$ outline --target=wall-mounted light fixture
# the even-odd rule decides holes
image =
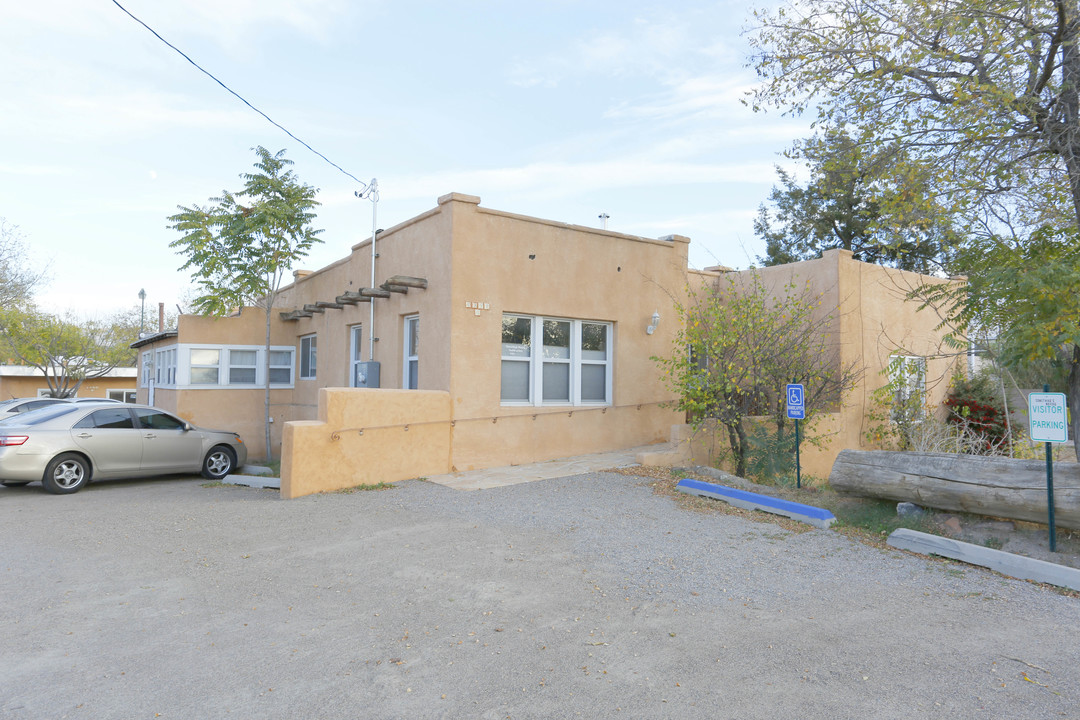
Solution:
[[[658,325],[660,320],[660,316],[658,311],[654,311],[651,317],[651,323],[647,326],[646,331],[647,335],[652,335],[655,331]]]

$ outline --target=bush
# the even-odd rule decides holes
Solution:
[[[949,394],[944,402],[948,412],[946,421],[964,435],[975,438],[975,442],[971,443],[970,449],[978,454],[997,455],[1010,455],[1009,424],[1003,402],[991,377],[984,372],[969,378],[959,375],[953,378]]]

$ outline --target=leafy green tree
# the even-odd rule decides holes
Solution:
[[[859,375],[855,367],[842,367],[830,328],[833,318],[820,310],[820,298],[791,283],[770,290],[756,272],[726,275],[715,290],[689,294],[688,303],[677,307],[682,322],[670,356],[654,359],[663,371],[663,380],[679,397],[677,407],[690,415],[692,425],[698,428],[712,418],[725,429],[737,474],[744,475],[755,446],[785,447],[786,409],[785,385],[793,380],[804,383],[808,422],[823,409],[838,406],[843,392],[851,388]],[[767,443],[758,437],[750,417],[767,416],[776,432]],[[821,438],[807,438],[820,443]]]
[[[10,225],[4,218],[0,218],[0,308],[26,307],[30,305],[34,289],[42,281],[44,273],[29,269],[24,242],[16,226]]]
[[[1080,224],[1080,14],[1075,0],[793,0],[775,8],[754,12],[751,61],[762,81],[751,96],[754,110],[776,107],[793,114],[815,111],[817,125],[851,129],[862,146],[901,148],[913,163],[934,169],[939,198],[950,197],[953,210],[981,208],[991,230],[1003,220],[1030,228],[1050,221],[1060,226]]]
[[[955,347],[964,348],[977,335],[996,335],[998,357],[1006,367],[1022,367],[1060,363],[1067,369],[1066,392],[1071,408],[1070,431],[1076,450],[1080,453],[1080,379],[1080,234],[1074,229],[1058,230],[1047,227],[1040,229],[1021,241],[996,237],[977,240],[963,252],[957,262],[967,271],[968,285],[959,287],[940,286],[919,288],[915,293],[941,314],[948,333],[945,339]]]
[[[35,368],[42,373],[49,388],[49,396],[62,398],[75,396],[83,382],[104,376],[117,367],[131,365],[132,354],[127,339],[112,321],[84,320],[69,316],[65,317],[40,312],[34,309],[24,310],[5,308],[0,313],[0,357]]]
[[[322,241],[316,236],[322,231],[311,228],[318,190],[300,181],[289,167],[292,163],[282,150],[273,155],[261,146],[254,149],[257,155],[256,173],[243,173],[244,187],[237,193],[225,191],[206,206],[177,207],[180,212],[170,217],[170,227],[183,235],[169,245],[188,258],[180,270],[190,270],[192,279],[199,285],[201,293],[193,302],[200,313],[221,316],[250,304],[263,307],[266,317],[264,377],[269,377],[269,365],[272,309],[285,275],[296,261],[306,256],[314,244]],[[265,396],[265,438],[268,458],[270,454],[270,387],[267,381]]]
[[[956,243],[947,216],[934,202],[929,181],[917,166],[904,161],[904,153],[892,147],[872,151],[856,142],[843,132],[833,131],[803,142],[801,155],[807,162],[810,180],[802,187],[789,172],[776,168],[782,186],[773,188],[767,205],[763,204],[754,225],[755,233],[767,242],[767,254],[758,260],[769,266],[819,257],[824,250],[839,248],[851,251],[857,260],[928,273],[947,265],[951,247]]]

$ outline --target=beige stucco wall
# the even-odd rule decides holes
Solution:
[[[364,484],[375,484],[448,472],[451,440],[450,401],[448,393],[435,391],[352,389],[333,388],[319,390],[318,420],[289,422],[285,427],[285,439],[281,463],[281,497],[288,499],[319,492],[327,492]]]
[[[845,395],[842,407],[816,408],[829,414],[817,419],[811,429],[814,434],[828,440],[824,450],[804,445],[803,468],[805,472],[823,477],[828,475],[839,450],[871,446],[866,436],[872,423],[868,416],[875,412],[874,391],[888,384],[887,370],[893,353],[927,357],[927,402],[933,407],[939,407],[946,396],[950,377],[963,361],[963,357],[945,346],[942,339],[944,331],[937,328],[940,318],[930,310],[919,310],[920,303],[906,296],[921,283],[940,284],[953,281],[856,261],[851,252],[837,249],[824,252],[822,258],[790,264],[737,272],[734,276],[736,282],[747,282],[751,273],[756,273],[768,291],[781,295],[789,282],[821,301],[819,315],[832,317],[830,340],[839,349],[842,366],[854,366],[861,376],[854,389]],[[712,287],[725,287],[727,273],[699,273],[694,275],[695,287],[700,292]],[[699,439],[696,444],[703,447],[709,444]]]
[[[453,466],[460,470],[537,461],[667,440],[669,427],[682,416],[660,405],[674,397],[658,383],[659,372],[651,356],[668,354],[677,329],[675,299],[682,296],[686,284],[687,238],[654,240],[516,215],[477,207],[478,198],[457,195],[450,205],[453,212],[453,290],[449,307],[451,384],[455,421]],[[500,404],[501,326],[503,313],[610,322],[613,327],[612,398],[611,407],[567,406],[517,406]],[[659,312],[662,320],[652,336],[645,331],[653,312]],[[488,309],[473,309],[472,302]]]
[[[265,390],[260,388],[185,388],[181,390],[157,387],[155,391],[154,405],[174,413],[196,425],[239,433],[248,448],[249,458],[255,462],[266,457],[265,426]],[[176,336],[145,345],[137,349],[141,363],[142,354],[182,344],[229,345],[262,345],[265,341],[265,314],[261,308],[246,308],[239,315],[222,318],[182,315],[178,318]],[[305,408],[296,406],[293,390],[273,388],[271,392],[271,457],[280,456],[282,429],[285,422],[307,417]],[[273,346],[295,346],[295,339],[280,322],[275,311],[270,341]],[[149,391],[139,380],[137,402],[148,403]]]

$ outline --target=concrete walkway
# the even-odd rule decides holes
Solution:
[[[664,445],[649,445],[624,450],[584,455],[528,464],[464,471],[427,477],[427,481],[459,490],[479,490],[576,475],[609,468],[637,466],[636,458],[639,453],[652,451]]]

